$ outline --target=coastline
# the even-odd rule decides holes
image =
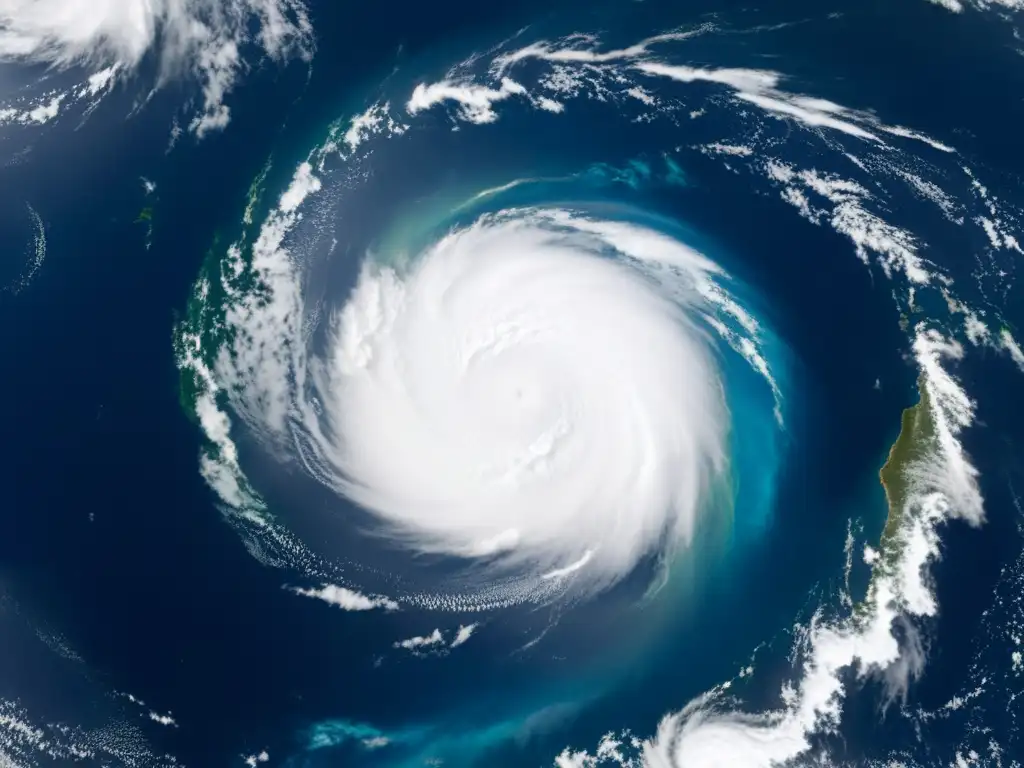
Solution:
[[[930,399],[923,374],[917,382],[918,402],[903,411],[901,419],[901,429],[889,452],[887,459],[879,471],[879,478],[887,500],[888,512],[879,544],[882,561],[889,560],[899,550],[895,540],[907,511],[909,489],[908,470],[924,455],[935,436],[935,427],[932,415]]]

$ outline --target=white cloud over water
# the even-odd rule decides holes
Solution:
[[[366,611],[375,609],[396,610],[400,607],[397,602],[385,597],[370,597],[350,589],[331,584],[326,584],[319,588],[312,588],[308,589],[293,587],[288,588],[294,593],[301,596],[318,599],[346,611]]]
[[[475,623],[468,625],[460,625],[456,633],[455,637],[451,643],[450,647],[455,648],[467,642],[479,626],[480,625]]]
[[[960,13],[969,8],[983,11],[987,10],[1020,11],[1024,10],[1024,0],[928,0],[928,2],[941,6],[955,13]]]
[[[417,85],[407,103],[406,107],[408,112],[413,115],[445,101],[453,101],[459,105],[460,112],[464,119],[470,122],[480,124],[493,122],[498,118],[493,105],[512,96],[526,94],[526,89],[514,80],[503,78],[498,88],[493,88],[449,81]]]
[[[159,69],[157,87],[186,75],[198,79],[202,89],[202,107],[189,124],[197,137],[226,126],[231,117],[226,98],[247,70],[245,50],[250,48],[258,54],[280,62],[292,56],[309,57],[313,49],[312,30],[304,2],[295,0],[0,0],[0,62],[40,63],[63,69],[79,66],[89,72],[84,89],[94,95],[108,86],[113,76],[130,76],[150,56]]]
[[[412,651],[416,651],[433,646],[444,645],[444,639],[443,635],[439,629],[436,629],[428,635],[422,636],[416,636],[393,643],[393,647]]]
[[[636,768],[776,768],[799,758],[818,764],[831,764],[826,756],[815,752],[814,736],[835,732],[841,721],[851,673],[856,680],[879,678],[891,697],[900,696],[923,669],[924,659],[914,621],[937,614],[938,606],[929,576],[929,568],[940,555],[938,530],[955,517],[976,525],[982,520],[982,501],[976,481],[977,474],[956,438],[973,420],[973,404],[945,366],[963,355],[959,346],[932,329],[920,328],[914,344],[936,438],[908,468],[905,477],[909,491],[906,508],[894,511],[903,521],[884,562],[873,556],[874,575],[862,609],[849,615],[831,618],[821,610],[799,631],[793,654],[799,661],[794,679],[782,683],[779,709],[757,712],[744,711],[727,697],[732,682],[719,685],[663,719],[652,737],[644,739],[608,734],[594,751],[565,749],[554,761],[559,768],[593,768],[604,764]]]

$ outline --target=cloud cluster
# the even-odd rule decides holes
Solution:
[[[303,0],[88,0],[0,0],[0,61],[40,63],[60,68],[81,66],[94,72],[115,67],[120,76],[130,76],[147,57],[153,57],[160,70],[158,86],[186,74],[197,78],[202,86],[202,106],[189,125],[198,137],[227,125],[231,114],[224,100],[247,68],[243,50],[253,46],[262,55],[278,61],[293,55],[308,57],[312,54],[312,29]]]

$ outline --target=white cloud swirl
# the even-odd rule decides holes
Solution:
[[[709,481],[723,468],[727,416],[718,375],[704,334],[658,275],[634,254],[671,269],[674,291],[686,290],[688,301],[703,304],[693,279],[714,265],[670,238],[633,225],[590,221],[561,212],[526,211],[485,218],[440,240],[404,271],[368,263],[343,310],[335,318],[325,359],[313,361],[316,400],[323,416],[306,420],[321,478],[382,518],[401,541],[417,551],[481,558],[537,574],[553,571],[580,584],[605,585],[627,574],[645,554],[691,540]],[[613,245],[626,260],[605,256]]]

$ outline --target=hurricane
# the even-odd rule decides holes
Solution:
[[[377,515],[389,535],[414,552],[454,555],[537,578],[537,584],[568,578],[603,585],[627,575],[643,557],[689,543],[700,520],[702,500],[726,472],[724,447],[730,429],[714,349],[715,340],[743,339],[749,356],[768,373],[757,349],[759,326],[721,287],[729,275],[688,246],[655,230],[620,221],[598,220],[564,209],[509,209],[483,215],[464,228],[453,228],[423,252],[392,265],[368,259],[344,304],[324,314],[324,340],[319,355],[295,326],[284,343],[294,352],[283,362],[272,345],[245,334],[237,337],[227,372],[253,426],[286,450],[290,443],[303,467],[322,484]]]
[[[1020,337],[1024,159],[1019,142],[1021,2],[899,0],[888,5],[612,2],[513,7],[351,8],[304,0],[0,1],[0,64],[29,78],[0,92],[0,131],[15,203],[2,231],[17,245],[0,307],[13,307],[9,328],[48,328],[38,348],[12,332],[17,443],[11,483],[18,493],[9,582],[39,640],[74,667],[79,686],[125,729],[60,713],[40,721],[32,696],[8,696],[0,664],[0,763],[27,767],[67,758],[103,765],[394,766],[621,768],[1011,768],[1020,765],[1024,558],[1017,395],[1024,366]],[[98,193],[53,199],[34,170],[41,155]],[[38,371],[59,371],[59,389],[35,383]]]
[[[813,755],[816,735],[840,726],[847,671],[882,682],[890,700],[899,700],[925,664],[920,621],[937,613],[928,570],[937,555],[938,530],[951,518],[984,519],[976,471],[958,439],[975,410],[950,368],[973,345],[1014,352],[1016,341],[957,293],[957,282],[912,230],[891,221],[888,211],[910,204],[950,223],[976,220],[996,249],[1019,249],[1002,215],[955,146],[915,129],[795,88],[782,70],[699,63],[703,43],[741,32],[707,21],[620,43],[579,32],[551,38],[522,33],[452,66],[441,79],[380,86],[366,111],[338,120],[272,196],[272,160],[251,190],[242,233],[228,248],[212,252],[176,341],[183,381],[208,442],[201,469],[251,550],[267,563],[306,574],[297,593],[346,607],[326,590],[364,596],[370,606],[488,615],[493,623],[542,605],[546,623],[525,646],[573,636],[573,615],[649,609],[630,620],[658,631],[649,606],[668,599],[699,604],[710,585],[756,550],[772,518],[782,476],[810,425],[800,417],[814,388],[777,323],[793,328],[771,280],[676,213],[695,192],[686,165],[718,163],[801,220],[845,239],[851,259],[884,284],[896,332],[903,331],[920,398],[881,475],[891,510],[882,540],[864,549],[871,575],[857,600],[843,592],[849,615],[816,612],[797,643],[805,667],[782,706],[761,714],[728,707],[725,686],[695,698],[627,759],[608,735],[596,752],[566,749],[559,765],[621,764],[767,766]],[[634,115],[583,150],[575,148],[580,124],[606,125]],[[401,644],[419,653],[447,642],[441,628]],[[248,462],[289,476],[262,489]],[[939,301],[960,323],[933,320],[925,308]],[[540,147],[512,137],[532,130],[545,137]],[[793,269],[816,272],[815,258],[795,259]],[[759,216],[739,208],[728,213],[738,224]],[[353,738],[343,728],[332,737],[340,745]],[[858,348],[855,333],[834,343]]]
[[[732,524],[730,441],[754,438],[770,453],[761,475],[773,472],[770,456],[783,429],[783,397],[766,355],[774,337],[732,291],[745,289],[724,268],[688,244],[669,224],[601,201],[500,206],[504,194],[540,184],[529,178],[472,194],[407,242],[368,246],[355,281],[340,293],[306,276],[322,269],[307,242],[300,257],[268,239],[302,227],[301,205],[325,189],[309,161],[302,163],[249,251],[230,248],[231,264],[216,267],[230,307],[222,317],[205,302],[197,303],[195,321],[181,326],[179,356],[197,398],[197,412],[213,445],[202,461],[204,474],[241,521],[274,528],[283,538],[264,554],[295,546],[290,531],[278,525],[243,469],[219,402],[222,396],[266,453],[293,466],[360,512],[339,507],[331,524],[356,524],[372,546],[396,546],[410,555],[449,556],[461,566],[442,597],[410,596],[414,603],[450,600],[460,607],[553,600],[556,594],[592,593],[611,587],[645,564],[664,576],[672,559],[692,548],[697,537]],[[732,393],[761,400],[759,420],[733,428],[722,366],[743,366],[748,376],[731,384]],[[203,361],[204,326],[217,333],[230,329],[214,361]],[[205,297],[215,290],[205,277],[199,290]],[[563,183],[590,185],[587,173]]]
[[[317,388],[331,430],[343,444],[324,446],[324,460],[342,476],[342,492],[411,532],[420,550],[476,555],[521,549],[545,568],[569,562],[618,574],[632,567],[664,528],[673,539],[691,536],[698,499],[721,461],[722,417],[714,373],[699,342],[689,337],[686,319],[659,290],[600,257],[618,239],[637,262],[651,246],[663,245],[668,265],[691,270],[705,265],[652,233],[552,216],[547,228],[538,214],[512,212],[509,221],[482,221],[435,244],[405,281],[390,270],[362,275],[329,340],[331,359],[323,365]],[[596,541],[579,540],[579,532],[594,526],[602,533]],[[631,406],[616,414],[613,403]]]

